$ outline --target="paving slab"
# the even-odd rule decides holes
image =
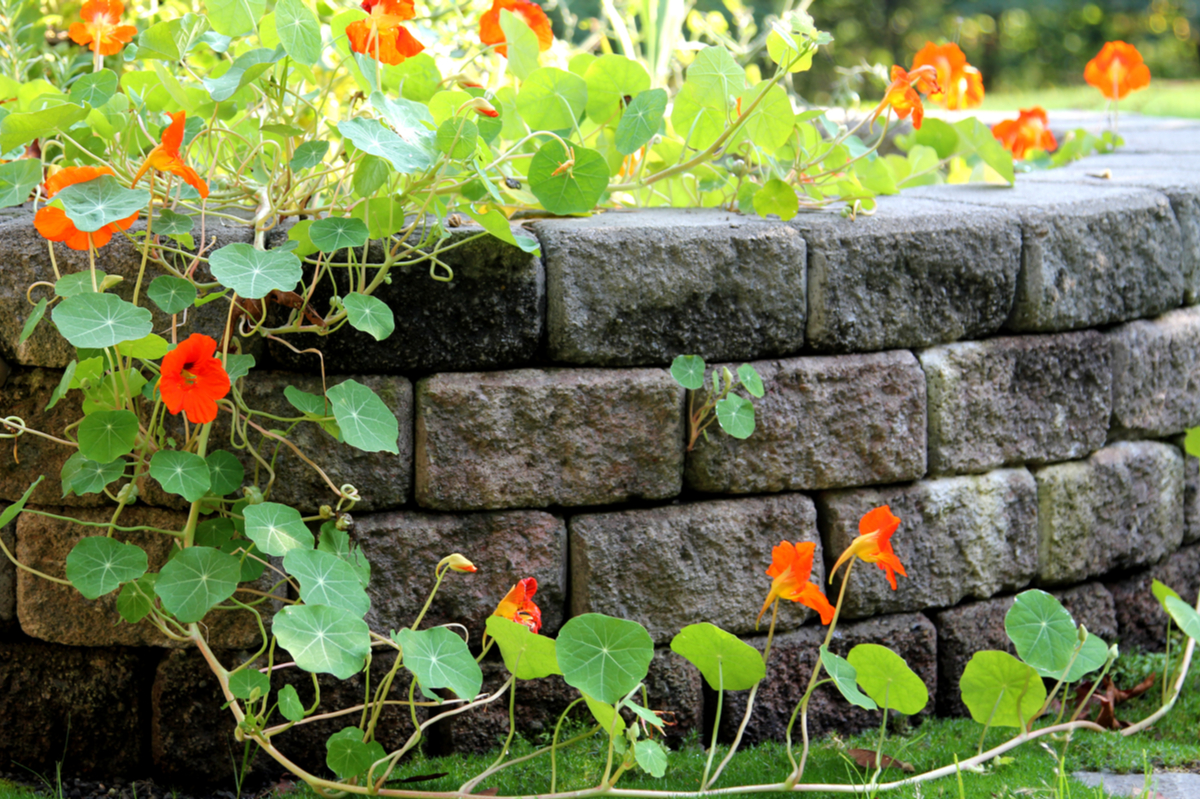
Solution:
[[[1117,798],[1131,798],[1152,797],[1167,800],[1190,800],[1200,796],[1200,774],[1184,772],[1154,772],[1149,775],[1142,773],[1119,774],[1107,772],[1079,771],[1072,773],[1072,777],[1089,787],[1101,789],[1106,796]]]

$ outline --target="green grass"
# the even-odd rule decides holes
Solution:
[[[1156,116],[1170,116],[1200,118],[1200,81],[1163,81],[1155,80],[1145,89],[1129,94],[1120,104],[1121,111]],[[982,108],[986,110],[1011,110],[1039,105],[1049,111],[1065,109],[1092,110],[1100,111],[1106,108],[1108,101],[1093,87],[1086,85],[1015,92],[990,92],[986,94]]]

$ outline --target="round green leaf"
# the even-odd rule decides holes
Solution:
[[[55,293],[60,297],[64,298],[96,291],[93,285],[93,276],[91,270],[86,269],[80,272],[64,275],[55,282]],[[107,275],[102,270],[96,270],[95,277],[95,284],[103,291],[103,285]]]
[[[847,662],[857,670],[856,680],[868,696],[881,707],[889,708],[900,713],[910,715],[920,712],[928,704],[928,691],[922,680],[908,666],[902,658],[888,648],[873,644],[859,644],[848,653]]]
[[[477,148],[479,133],[478,126],[472,121],[464,117],[452,117],[442,122],[437,131],[437,146],[439,150],[456,160],[467,160],[474,156]]]
[[[292,253],[278,250],[264,251],[243,242],[227,245],[212,253],[209,264],[212,274],[224,285],[231,288],[244,298],[260,299],[273,290],[291,291],[300,280],[302,272],[300,259]]]
[[[1023,592],[1018,595],[1005,617],[1005,630],[1012,641],[1020,658],[1036,670],[1045,670],[1056,675],[1061,674],[1070,661],[1078,640],[1078,631],[1071,616],[1056,598],[1043,591],[1034,589]]]
[[[245,700],[249,700],[257,689],[257,697],[261,697],[269,692],[270,682],[267,676],[256,669],[250,668],[243,668],[229,675],[229,688],[234,697]]]
[[[378,120],[361,117],[345,120],[338,123],[338,131],[359,149],[386,160],[401,174],[409,174],[428,168],[432,163],[432,155],[422,139],[415,143],[408,138],[403,137]]]
[[[72,490],[79,495],[98,492],[123,475],[127,462],[122,458],[103,464],[87,459],[82,453],[76,452],[64,462],[60,477],[64,488],[64,496]]]
[[[18,205],[26,201],[34,187],[42,181],[42,166],[40,160],[32,159],[18,159],[0,165],[0,208]]]
[[[230,452],[223,450],[216,450],[206,456],[205,460],[208,468],[210,479],[210,490],[218,497],[228,495],[241,487],[244,479],[244,469],[240,461]]]
[[[654,777],[659,778],[664,777],[668,762],[667,752],[659,742],[651,739],[641,739],[634,744],[634,751],[635,759],[639,767]]]
[[[1021,727],[1028,724],[1045,702],[1046,688],[1036,670],[1003,651],[978,651],[969,661],[960,680],[962,699],[976,722],[1002,727]]]
[[[167,492],[179,495],[189,502],[194,502],[204,496],[211,488],[211,479],[205,459],[196,454],[170,450],[158,450],[151,459],[150,472],[151,477],[158,481]]]
[[[369,769],[371,764],[387,755],[378,741],[364,742],[365,732],[356,727],[347,727],[331,736],[327,741],[327,765],[339,778],[346,779],[362,773]]]
[[[393,332],[395,324],[393,312],[384,302],[373,296],[356,293],[352,293],[342,298],[350,324],[355,328],[371,335],[378,341],[384,340]]]
[[[610,54],[597,57],[589,66],[584,76],[587,90],[587,114],[595,122],[604,123],[617,118],[625,104],[625,97],[632,99],[650,88],[651,82],[648,72],[639,62],[621,55]]]
[[[348,535],[345,531],[339,530],[331,520],[322,524],[320,531],[320,538],[317,549],[323,552],[330,553],[340,558],[353,568],[361,584],[364,588],[369,585],[371,569],[370,564],[360,547],[351,543]]]
[[[188,280],[167,275],[156,277],[151,283],[147,290],[148,297],[157,304],[164,313],[171,314],[176,314],[191,306],[195,301],[197,294],[195,286]]]
[[[789,36],[786,40],[781,33],[773,29],[768,35],[766,42],[769,56],[777,64],[781,66],[788,65],[788,71],[793,73],[805,71],[811,68],[815,48],[806,48],[793,36]]]
[[[398,454],[398,423],[394,414],[370,388],[351,379],[328,389],[327,396],[333,406],[333,413],[346,442],[359,449],[369,452],[387,452]]]
[[[640,94],[626,107],[617,126],[615,136],[615,146],[618,152],[627,156],[644,146],[661,130],[668,101],[667,92],[663,89],[651,89]]]
[[[161,209],[153,221],[153,233],[158,234],[176,236],[190,233],[194,226],[194,218],[188,215],[177,213],[168,209]],[[161,276],[165,278],[174,276]]]
[[[291,170],[298,171],[314,167],[321,163],[329,150],[330,145],[328,141],[321,140],[303,142],[296,149],[290,163]]]
[[[337,556],[326,552],[298,548],[287,551],[284,558],[284,569],[300,581],[300,599],[308,605],[327,605],[345,609],[362,618],[370,608],[370,600],[352,567]]]
[[[735,438],[740,439],[748,438],[755,431],[755,418],[753,405],[750,401],[736,394],[731,394],[725,398],[717,402],[715,409],[719,423],[722,429]]]
[[[756,213],[763,217],[774,214],[784,221],[792,219],[799,211],[799,202],[796,192],[790,185],[779,179],[770,179],[754,195],[753,204]]]
[[[709,623],[705,622],[685,626],[672,640],[671,649],[697,667],[712,689],[736,691],[750,689],[765,676],[765,666],[761,654],[754,648],[732,635]]]
[[[700,90],[724,101],[732,102],[729,98],[740,97],[745,87],[745,71],[734,59],[725,47],[711,46],[700,51],[687,69],[686,82],[694,85]]]
[[[299,512],[286,505],[270,502],[247,506],[244,510],[245,524],[245,535],[256,544],[261,551],[271,556],[283,556],[292,549],[312,549],[314,545],[314,537],[303,521]]]
[[[370,647],[370,634],[366,622],[345,609],[315,605],[287,606],[272,619],[272,630],[280,645],[288,651],[301,669],[315,673],[329,673],[342,680],[347,679],[363,669]]]
[[[133,581],[126,582],[122,587],[118,595],[116,604],[117,610],[124,621],[130,624],[135,624],[139,622],[149,614],[153,608],[154,587],[158,577],[158,573],[148,573]]]
[[[794,128],[794,112],[786,91],[782,86],[764,80],[747,91],[743,100],[743,108],[748,108],[759,93],[765,91],[765,95],[748,117],[742,128],[729,145],[732,147],[744,141],[748,141],[770,154],[788,142]]]
[[[277,694],[279,713],[286,719],[292,722],[297,722],[305,717],[305,709],[294,686],[287,684]]]
[[[366,225],[361,219],[342,217],[330,217],[314,222],[309,229],[309,240],[323,252],[330,253],[349,248],[360,247],[366,243],[368,238],[368,230]]]
[[[725,130],[729,107],[719,96],[690,82],[685,84],[674,99],[671,118],[672,125],[679,136],[683,138],[689,147],[700,149],[706,148],[713,144]]]
[[[653,641],[644,627],[637,623],[590,612],[571,619],[562,628],[556,641],[556,656],[566,682],[587,695],[606,703],[615,704],[645,678],[653,653]]]
[[[829,651],[823,644],[819,649],[821,662],[841,694],[848,702],[868,710],[873,710],[878,707],[875,702],[861,692],[857,684],[857,671],[848,661]]]
[[[160,571],[155,590],[165,609],[183,623],[197,622],[215,606],[232,596],[240,579],[241,565],[236,558],[213,548],[203,547],[190,547],[178,553],[166,563]]]
[[[742,364],[737,370],[737,374],[742,384],[753,397],[760,398],[764,396],[765,392],[764,386],[761,377],[751,364]]]
[[[146,552],[134,545],[119,542],[104,536],[82,538],[72,549],[66,560],[66,577],[85,598],[93,600],[114,590],[123,583],[135,580],[143,575],[149,566]]]
[[[281,0],[275,5],[276,29],[280,42],[290,57],[299,63],[310,66],[316,63],[321,53],[321,41],[320,26],[317,18],[301,0]]]
[[[680,385],[689,390],[699,390],[704,386],[705,370],[705,361],[699,356],[689,355],[691,356],[680,355],[673,360],[670,370],[671,375]]]
[[[146,206],[149,200],[148,191],[127,188],[113,176],[106,174],[94,179],[66,187],[55,196],[55,200],[61,200],[65,214],[81,232],[95,232],[106,225],[125,219]]]
[[[107,464],[131,452],[138,432],[138,423],[136,415],[131,412],[123,410],[97,411],[83,418],[78,428],[79,451],[85,458],[103,464]]]
[[[61,334],[76,348],[97,349],[110,347],[124,341],[141,339],[152,331],[152,318],[150,310],[136,306],[114,295],[106,294],[86,293],[65,299],[56,305],[52,312],[52,319]]]
[[[563,145],[557,140],[551,140],[540,148],[531,161],[528,176],[529,188],[546,210],[556,214],[580,214],[591,210],[597,203],[607,187],[610,174],[606,160],[600,153],[578,146],[573,147],[574,165],[568,164],[569,155]]]
[[[1108,658],[1108,646],[1101,637],[1089,634],[1065,679],[1069,683],[1077,682],[1085,675],[1102,667]],[[1058,680],[1063,675],[1061,670],[1057,673],[1041,670],[1037,670],[1041,676]]]
[[[487,618],[486,631],[496,642],[499,647],[507,669],[517,678],[523,680],[532,680],[562,673],[558,666],[554,640],[534,633],[525,626],[499,616],[494,615]]]
[[[584,113],[588,102],[588,88],[584,79],[569,72],[550,67],[543,67],[533,71],[522,84],[517,96],[517,108],[521,117],[532,130],[545,130],[556,131],[573,129]]]
[[[417,678],[423,690],[439,688],[449,688],[462,699],[471,700],[477,695],[482,685],[482,672],[463,639],[445,626],[416,631],[406,628],[394,634],[394,639],[403,649],[403,663]]]
[[[1190,606],[1178,597],[1167,596],[1163,603],[1166,610],[1186,636],[1200,642],[1200,615]]]
[[[140,339],[121,343],[117,347],[118,351],[122,356],[148,360],[158,360],[170,350],[170,344],[161,336],[152,333]]]
[[[925,121],[920,129],[914,131],[913,136],[915,143],[933,148],[936,152],[938,159],[945,159],[955,154],[959,144],[959,135],[954,126],[942,120],[931,118]]]
[[[118,82],[116,74],[110,70],[105,69],[98,72],[85,74],[72,84],[70,90],[70,99],[74,104],[96,107],[104,105],[116,92],[118,87]]]

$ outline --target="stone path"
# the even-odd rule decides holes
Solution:
[[[1169,800],[1177,798],[1185,800],[1200,797],[1200,775],[1192,773],[1153,773],[1150,778],[1152,793],[1146,794],[1146,777],[1141,774],[1119,774],[1103,772],[1088,772],[1082,771],[1073,773],[1074,778],[1090,787],[1103,787],[1105,794],[1111,797],[1128,798],[1143,797],[1162,798]]]

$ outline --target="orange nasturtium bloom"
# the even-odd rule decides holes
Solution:
[[[230,379],[219,359],[214,357],[217,345],[216,341],[209,336],[194,333],[163,357],[161,367],[161,377],[158,387],[165,405],[171,414],[185,413],[189,422],[196,424],[208,423],[216,418],[218,410],[217,401],[227,395],[231,387]]]
[[[888,107],[894,109],[899,119],[906,119],[911,113],[914,128],[920,129],[923,119],[923,105],[918,91],[930,95],[942,93],[942,89],[938,82],[936,67],[929,65],[920,66],[908,71],[898,65],[893,65],[891,72],[891,81],[884,98],[877,107],[872,118],[872,123]]]
[[[495,50],[502,55],[507,56],[506,38],[500,24],[500,11],[508,10],[524,21],[536,34],[540,51],[547,51],[553,43],[552,26],[546,14],[540,6],[528,0],[493,0],[493,7],[480,17],[480,41],[486,45],[496,45]]]
[[[1098,55],[1086,64],[1084,73],[1085,81],[1100,90],[1103,95],[1110,100],[1120,100],[1132,91],[1144,88],[1150,83],[1150,72],[1137,48],[1123,41],[1113,41],[1105,44]]]
[[[537,590],[537,582],[535,578],[529,577],[522,580],[512,587],[504,598],[500,601],[493,614],[526,626],[532,633],[537,633],[542,625],[540,608],[531,600]]]
[[[1028,150],[1039,149],[1049,152],[1057,149],[1057,142],[1053,134],[1048,128],[1048,120],[1045,110],[1039,106],[1029,109],[1021,109],[1017,120],[1003,120],[992,127],[992,133],[1017,160],[1023,158]]]
[[[929,93],[928,100],[942,104],[949,110],[968,109],[981,105],[984,95],[982,76],[979,70],[968,63],[965,55],[956,43],[937,45],[929,42],[914,56],[913,68],[928,65],[935,67],[937,74],[937,81],[942,91]]]
[[[119,24],[125,8],[122,0],[87,0],[82,7],[80,15],[83,22],[71,24],[68,34],[75,43],[85,46],[103,56],[118,54],[133,38],[137,33],[136,26]]]
[[[819,612],[823,625],[829,625],[836,611],[819,588],[809,581],[812,570],[815,544],[811,542],[799,542],[794,545],[782,540],[772,551],[772,566],[766,570],[766,574],[774,579],[769,593],[756,621],[756,626],[771,604],[778,598],[797,602]]]
[[[209,191],[207,184],[199,176],[194,169],[185,162],[180,152],[184,136],[185,112],[181,111],[170,115],[172,122],[162,132],[161,143],[153,148],[130,185],[135,186],[143,175],[152,167],[157,170],[174,174],[182,178],[198,192],[201,198],[207,198]]]
[[[367,20],[356,20],[347,26],[346,31],[351,50],[366,55],[380,62],[391,65],[397,65],[422,52],[425,48],[407,29],[402,23],[415,17],[414,0],[363,0],[361,7],[371,15]]]
[[[895,573],[907,577],[904,567],[891,548],[890,538],[900,525],[900,519],[892,514],[889,507],[885,505],[871,510],[862,517],[859,524],[859,535],[839,557],[831,572],[831,576],[837,572],[841,565],[856,556],[869,563],[874,563],[887,574],[887,578],[894,592],[897,588]]]
[[[140,212],[135,212],[128,217],[106,225],[90,233],[79,230],[61,208],[47,206],[38,210],[34,219],[34,226],[42,236],[51,241],[61,242],[71,249],[85,251],[89,249],[89,243],[97,248],[105,246],[116,231],[128,229],[138,218]],[[51,198],[67,186],[90,181],[104,175],[115,175],[110,167],[64,167],[46,180],[44,187],[46,197]]]

